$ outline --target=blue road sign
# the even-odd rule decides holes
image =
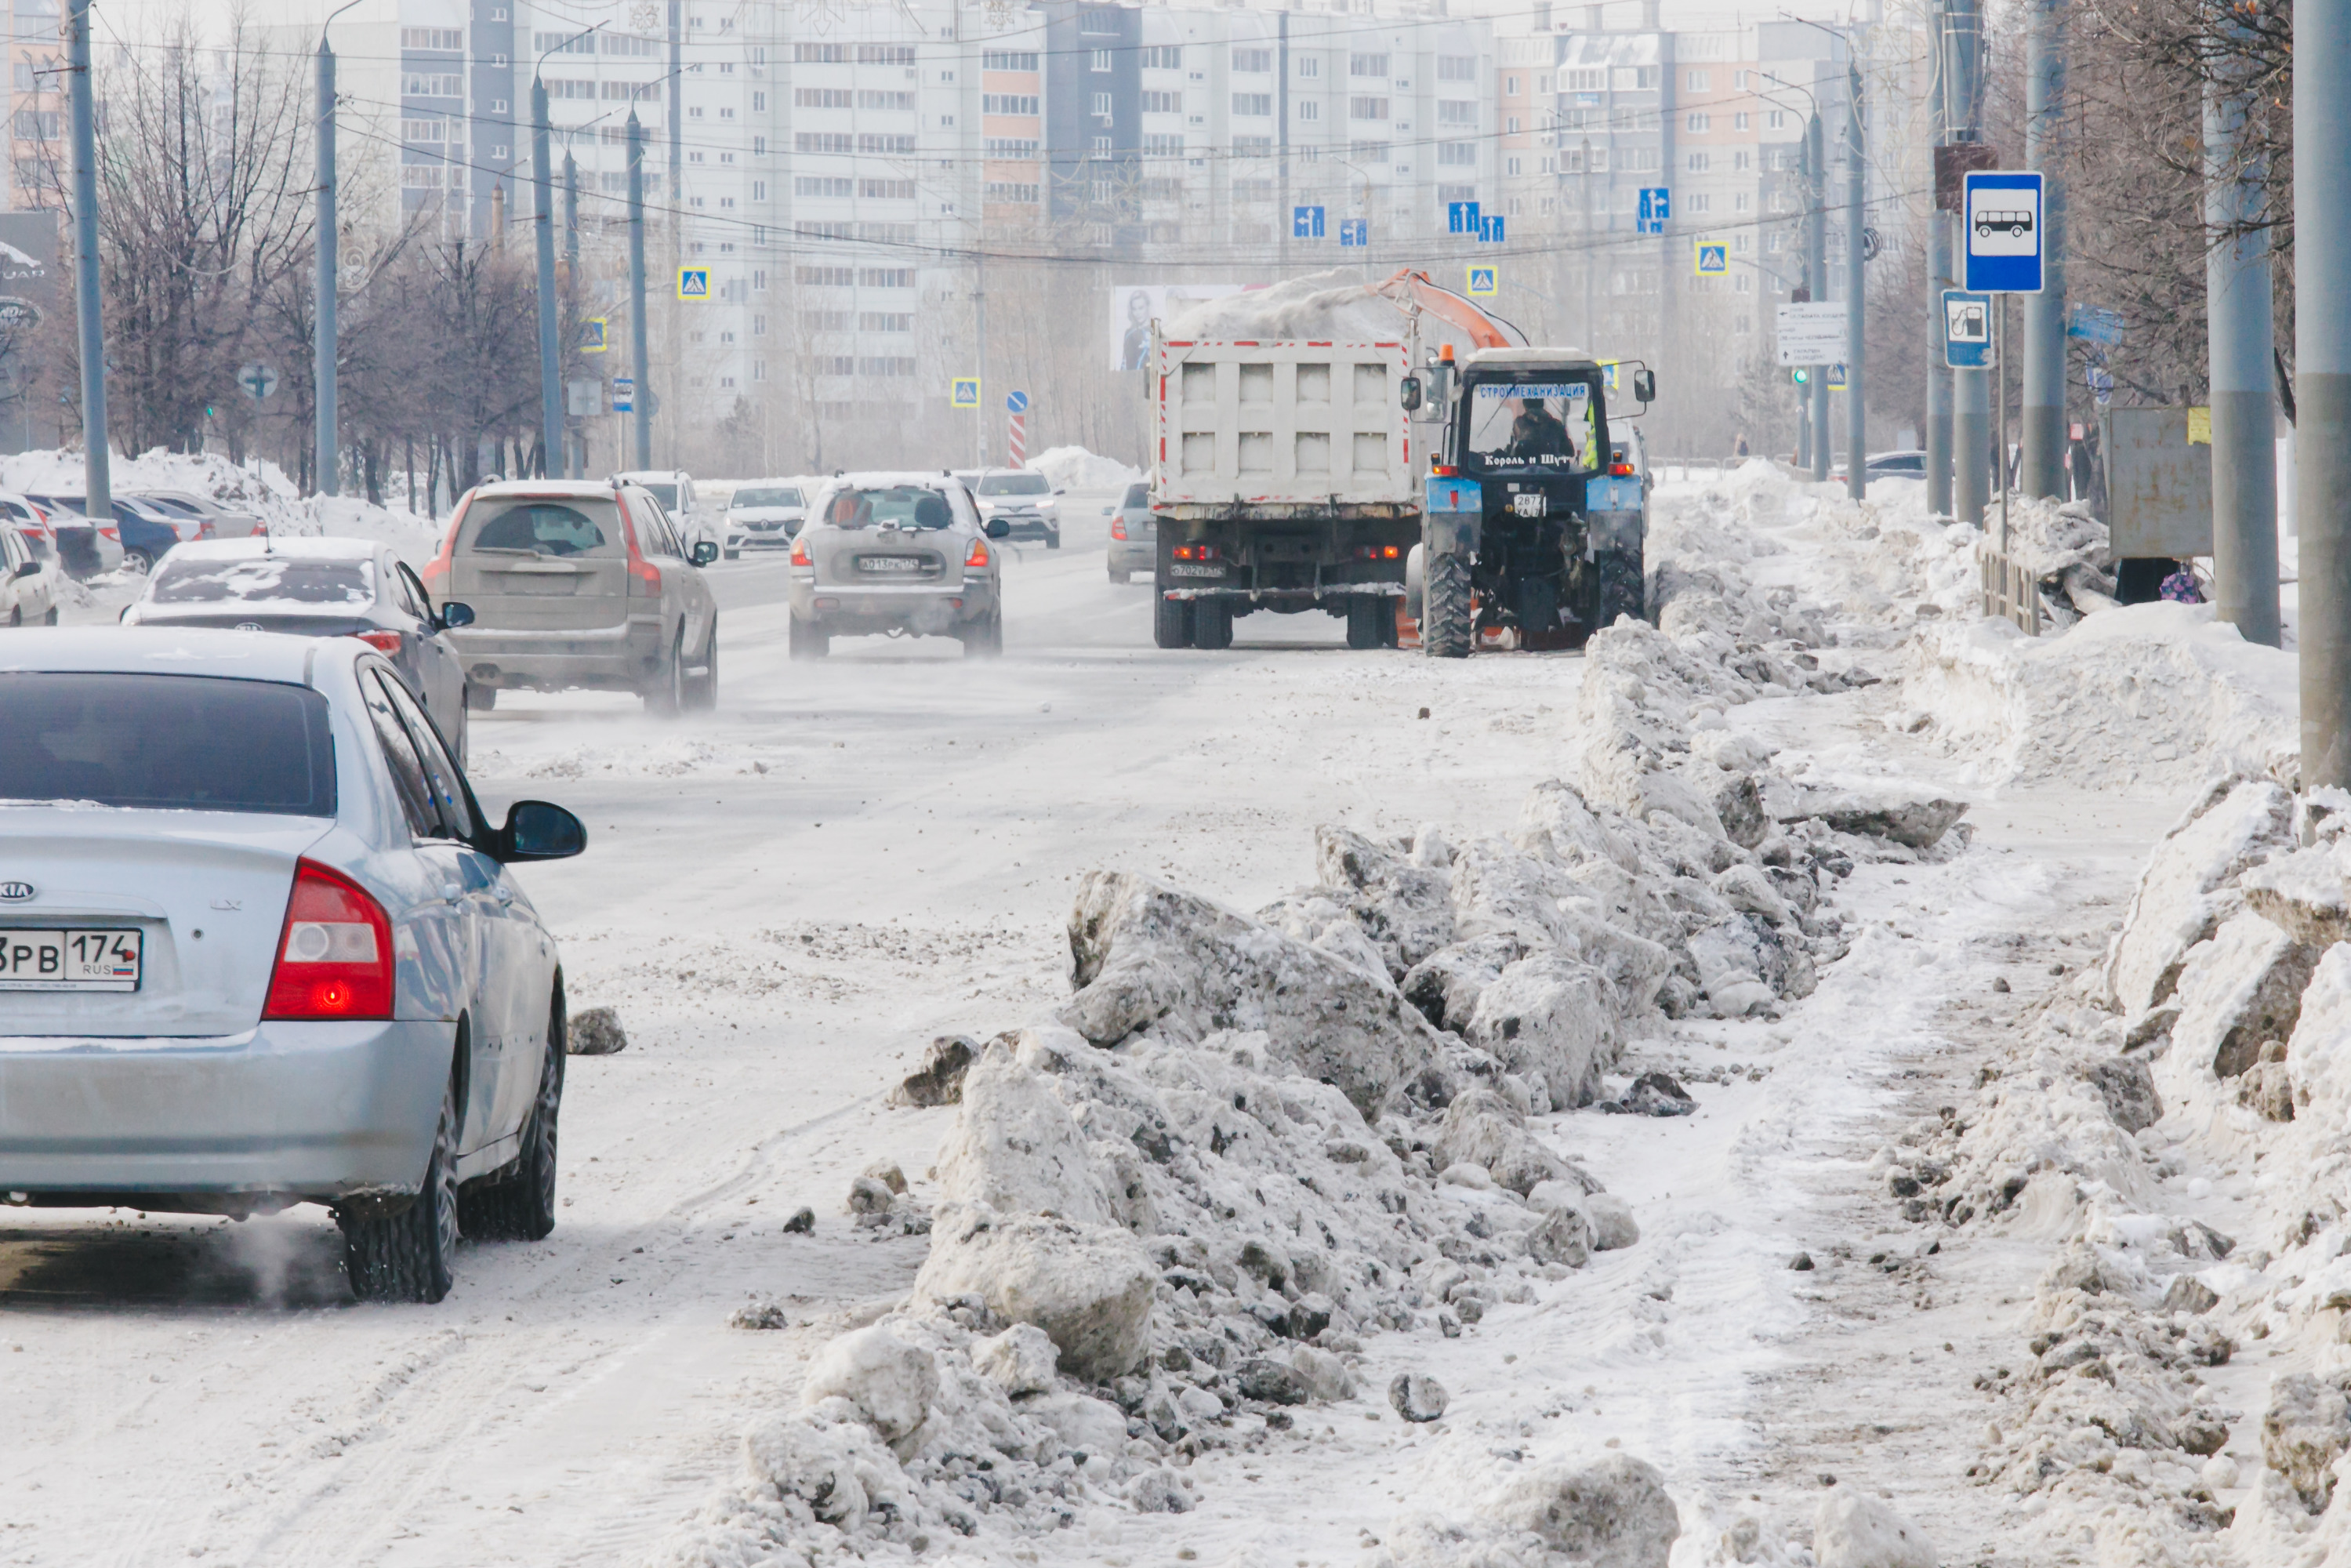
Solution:
[[[1969,291],[1985,293],[2038,293],[2043,291],[2045,235],[2043,175],[2034,172],[1977,172],[1965,174],[1963,202],[1966,249],[1962,283]]]
[[[1498,281],[1497,269],[1489,266],[1467,268],[1467,293],[1473,297],[1489,297],[1498,294]]]
[[[1727,276],[1729,271],[1729,246],[1728,242],[1712,242],[1701,240],[1695,242],[1694,257],[1694,274],[1699,277]]]
[[[953,377],[950,385],[950,402],[953,408],[976,410],[980,406],[981,381],[979,377]]]
[[[1342,219],[1339,225],[1339,239],[1342,246],[1368,247],[1368,219]]]
[[[1832,392],[1843,392],[1848,390],[1847,367],[1843,363],[1835,363],[1827,368],[1826,388]]]
[[[1482,243],[1504,243],[1506,236],[1505,218],[1500,215],[1482,215],[1480,220],[1478,238]]]
[[[2097,406],[2103,408],[2110,405],[2115,378],[2105,367],[2093,364],[2086,371],[2086,382],[2092,391]]]
[[[1293,224],[1292,237],[1301,239],[1320,239],[1325,236],[1325,208],[1319,205],[1293,206]]]
[[[632,412],[633,377],[615,377],[612,383],[612,413],[624,413]]]
[[[1008,393],[1007,399],[1007,409],[1009,413],[1023,413],[1027,412],[1029,404],[1029,395],[1024,391],[1016,390]]]
[[[1990,365],[1992,304],[1991,295],[1959,290],[1944,290],[1941,295],[1944,312],[1946,362],[1952,369],[1985,369]]]
[[[1636,220],[1636,233],[1660,235],[1671,215],[1670,192],[1668,188],[1643,188],[1639,190]]]
[[[2067,336],[2105,345],[2119,345],[2125,339],[2126,328],[2125,319],[2118,311],[2085,304],[2077,304],[2071,308],[2067,330]]]
[[[1474,201],[1447,203],[1448,233],[1458,235],[1476,235],[1480,231],[1479,204]]]

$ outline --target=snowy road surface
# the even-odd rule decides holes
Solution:
[[[941,1032],[991,1033],[1067,995],[1069,895],[1088,868],[1146,871],[1246,911],[1309,881],[1316,823],[1397,834],[1429,821],[1500,831],[1532,783],[1555,776],[1582,658],[1347,653],[1332,619],[1251,617],[1223,654],[1153,650],[1147,586],[1105,582],[1096,503],[1075,496],[1068,549],[1019,549],[1008,571],[1007,656],[965,663],[951,642],[841,641],[829,662],[787,663],[780,562],[716,569],[726,679],[718,713],[664,724],[611,695],[510,696],[473,722],[474,773],[487,807],[542,796],[578,810],[592,831],[586,857],[522,873],[561,939],[572,1008],[617,1005],[632,1040],[624,1055],[571,1061],[563,1117],[562,1224],[545,1244],[465,1245],[454,1295],[435,1309],[347,1305],[332,1224],[309,1208],[240,1225],[117,1213],[0,1215],[0,1563],[605,1563],[643,1560],[736,1471],[745,1427],[788,1404],[812,1347],[908,1287],[927,1242],[853,1234],[842,1208],[851,1176],[884,1155],[921,1183],[951,1111],[885,1111],[880,1096]],[[2037,1270],[1983,1242],[1962,1260],[1923,1256],[1865,1161],[1900,1118],[1932,1110],[2002,1021],[2090,956],[2170,802],[2047,784],[1979,809],[1977,849],[1942,866],[1862,866],[1839,895],[1860,935],[1813,998],[1778,1021],[1684,1022],[1627,1060],[1683,1073],[1703,1107],[1687,1122],[1571,1114],[1563,1139],[1641,1218],[1642,1245],[1598,1256],[1568,1291],[1490,1314],[1459,1339],[1378,1339],[1363,1400],[1305,1411],[1285,1441],[1200,1459],[1197,1511],[1180,1519],[1099,1515],[1033,1548],[1050,1561],[1351,1562],[1398,1511],[1452,1503],[1509,1452],[1618,1443],[1660,1466],[1682,1503],[1686,1550],[1704,1543],[1717,1498],[1802,1521],[1826,1472],[1887,1492],[1941,1541],[2025,1562],[2030,1521],[1958,1479],[1982,1417],[1969,1384],[2013,1328],[2003,1312]],[[1867,691],[1752,703],[1730,721],[1830,775],[1948,782],[1960,764],[1884,723],[1892,697]],[[1403,1365],[1435,1372],[1457,1396],[1441,1428],[1405,1428],[1376,1396]],[[751,1293],[782,1297],[794,1328],[773,1334],[730,1330],[726,1314]],[[818,1215],[813,1237],[780,1230],[802,1204]]]

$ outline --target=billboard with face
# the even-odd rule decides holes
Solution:
[[[1163,321],[1197,302],[1220,298],[1240,291],[1244,286],[1234,284],[1182,283],[1168,285],[1127,285],[1112,287],[1109,297],[1108,340],[1113,371],[1143,371],[1148,366],[1151,322],[1155,318]]]

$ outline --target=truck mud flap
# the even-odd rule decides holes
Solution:
[[[1640,511],[1603,511],[1587,514],[1586,521],[1585,559],[1590,560],[1598,550],[1618,550],[1639,554],[1644,545],[1644,517]]]

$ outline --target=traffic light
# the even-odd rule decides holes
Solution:
[[[1792,370],[1792,377],[1793,384],[1800,387],[1808,385],[1810,381],[1810,371],[1808,368],[1798,367]]]

